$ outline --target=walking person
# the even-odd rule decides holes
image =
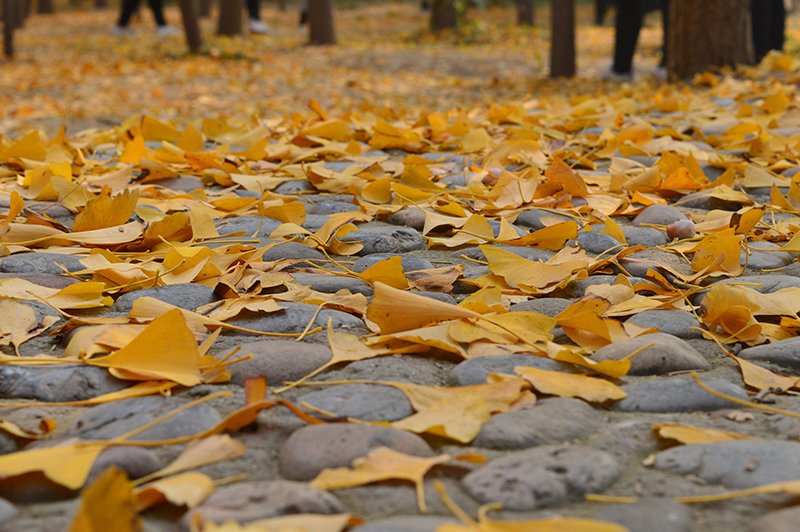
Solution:
[[[260,0],[247,0],[248,20],[248,29],[250,33],[265,35],[273,33],[270,26],[260,19]]]
[[[614,58],[610,77],[623,81],[632,79],[633,58],[641,29],[645,10],[642,0],[617,0],[617,11],[615,25],[615,39]],[[659,7],[662,12],[663,36],[662,58],[660,68],[665,68],[667,55],[666,37],[668,29],[668,0],[660,0]]]
[[[140,4],[140,0],[122,0],[120,17],[117,24],[112,30],[112,34],[121,36],[136,34],[135,30],[128,27],[131,17]],[[180,35],[181,31],[167,23],[164,17],[162,0],[148,0],[149,5],[153,14],[157,26],[156,33],[160,36],[169,36]]]
[[[757,63],[771,50],[782,50],[784,45],[786,10],[785,0],[754,0],[751,4],[751,17],[754,49]]]

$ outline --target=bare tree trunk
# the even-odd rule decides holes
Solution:
[[[739,64],[752,64],[754,60],[754,53],[750,20],[750,0],[671,0],[669,10],[669,33],[667,37],[667,46],[669,50],[667,65],[670,74],[683,79],[710,68]]]
[[[517,24],[522,25],[535,26],[535,0],[517,0],[518,15]]]
[[[108,4],[106,0],[95,0],[95,4],[94,5],[96,9],[101,9],[106,8]]]
[[[454,0],[431,0],[431,12],[430,27],[431,31],[437,33],[445,29],[456,29],[458,21],[458,15]]]
[[[202,39],[197,16],[195,9],[195,5],[194,0],[179,0],[183,23],[188,46],[191,52],[197,52],[202,46]]]
[[[13,34],[15,28],[17,0],[2,0],[3,14],[3,44],[5,56],[10,58],[14,55]]]
[[[552,0],[551,27],[552,25],[550,69],[550,76],[554,78],[559,77],[569,77],[574,75],[576,71],[575,50],[575,31],[574,0]]]
[[[211,15],[211,0],[199,0],[199,10],[198,15],[202,18],[209,18]]]
[[[55,12],[53,2],[52,0],[39,0],[37,12],[40,14],[51,14]]]
[[[333,0],[308,0],[309,43],[312,45],[329,45],[336,44],[334,17]]]
[[[220,2],[220,9],[218,34],[230,36],[242,34],[243,30],[242,17],[243,19],[243,4],[242,0],[225,0]]]

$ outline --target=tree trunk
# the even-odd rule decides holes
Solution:
[[[202,18],[209,18],[211,15],[211,0],[200,0],[199,5],[198,16]]]
[[[3,43],[4,53],[6,57],[12,57],[14,52],[13,41],[14,24],[12,22],[15,16],[14,7],[16,0],[2,0],[3,30]]]
[[[432,32],[437,33],[445,29],[456,29],[458,21],[458,15],[454,0],[432,0],[431,5],[431,12],[430,27]]]
[[[335,28],[334,23],[334,11],[333,0],[308,0],[309,45],[329,45],[336,44]]]
[[[518,13],[518,25],[523,25],[534,26],[535,22],[535,0],[517,0]]]
[[[242,17],[243,19],[243,4],[242,0],[225,0],[220,2],[220,9],[218,34],[223,35],[230,36],[242,34],[243,30]]]
[[[195,9],[195,4],[194,0],[179,0],[183,23],[188,46],[191,52],[197,52],[202,46],[202,39],[197,16]]]
[[[103,9],[107,7],[108,5],[107,0],[95,0],[95,1],[94,5],[96,9]]]
[[[554,78],[559,77],[569,77],[574,75],[576,71],[575,54],[574,0],[552,0],[552,6],[551,23],[552,27],[550,69],[550,76]]]
[[[752,64],[754,60],[754,53],[750,20],[750,0],[670,0],[669,15],[669,33],[667,37],[667,46],[669,50],[667,65],[670,74],[684,79],[712,67],[719,67],[740,64]]]
[[[51,14],[55,12],[53,2],[52,0],[38,0],[38,7],[37,12],[40,14]]]

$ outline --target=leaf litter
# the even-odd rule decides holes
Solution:
[[[0,226],[0,256],[47,252],[77,257],[84,269],[63,274],[76,282],[57,289],[19,278],[0,278],[0,345],[11,346],[0,364],[36,366],[78,362],[103,368],[132,385],[124,390],[71,405],[87,405],[150,394],[169,395],[193,386],[226,382],[237,359],[219,361],[207,354],[222,330],[271,335],[235,325],[237,316],[281,314],[287,302],[339,309],[363,320],[371,333],[360,336],[326,326],[333,358],[318,370],[286,386],[292,389],[329,368],[371,358],[399,354],[461,360],[514,353],[558,361],[564,372],[517,366],[515,376],[491,374],[485,384],[456,388],[381,381],[406,393],[416,413],[391,426],[453,443],[469,444],[492,415],[529,407],[540,397],[575,397],[600,406],[620,400],[631,359],[594,361],[591,354],[602,347],[657,331],[625,320],[644,310],[673,310],[699,316],[703,336],[718,343],[751,390],[778,393],[799,389],[798,380],[737,356],[723,347],[731,344],[758,345],[796,337],[799,326],[795,287],[763,294],[748,286],[713,284],[698,306],[691,299],[711,282],[744,274],[750,257],[765,243],[778,245],[775,251],[797,252],[800,215],[798,179],[781,173],[797,166],[797,77],[800,65],[793,55],[772,53],[757,67],[699,75],[690,86],[641,83],[597,91],[572,81],[558,88],[543,82],[521,100],[520,80],[501,80],[490,104],[478,97],[471,78],[450,87],[468,103],[458,108],[436,96],[421,97],[415,106],[363,102],[358,93],[422,92],[421,76],[352,80],[345,94],[316,101],[313,86],[263,112],[235,94],[196,98],[196,85],[188,86],[169,116],[132,105],[146,90],[139,84],[101,96],[85,114],[94,122],[114,105],[131,112],[112,121],[116,126],[74,131],[25,130],[26,121],[45,124],[60,106],[47,96],[27,111],[16,97],[5,103],[0,122],[15,134],[0,135],[0,198],[9,202]],[[262,410],[283,404],[308,423],[321,423],[288,400],[266,398],[266,382],[248,384],[247,404],[195,437],[135,444],[154,446],[200,441],[138,488],[118,472],[107,471],[85,490],[72,530],[101,530],[111,508],[130,522],[147,506],[168,502],[185,508],[197,505],[214,490],[214,480],[191,469],[238,456],[245,448],[220,433],[248,427]],[[362,229],[393,214],[416,211],[421,214],[420,233],[430,250],[456,251],[477,246],[487,270],[479,276],[465,276],[466,263],[406,272],[398,256],[357,272],[347,266],[363,250]],[[4,420],[1,427],[24,448],[0,459],[0,476],[8,480],[35,470],[68,489],[80,489],[96,456],[110,445],[126,441],[83,442],[47,449],[25,449],[26,442],[49,437],[56,425],[47,419],[36,432]],[[401,478],[420,484],[429,467],[472,454],[438,455],[410,474],[408,461],[382,455],[377,452],[314,482],[327,489]],[[628,221],[650,205],[680,204],[692,193],[702,193],[725,208],[693,211],[678,225],[651,225],[669,235],[667,244],[648,248],[631,244]],[[84,309],[106,309],[124,292],[190,282],[213,288],[223,301],[188,310],[151,298],[138,298],[126,316],[94,317]],[[558,295],[572,283],[637,264],[650,261],[635,284],[622,275],[606,284],[594,285],[553,318],[534,312],[508,312],[512,303]],[[279,184],[302,180],[324,195],[351,194],[353,211],[331,214],[323,225],[305,227],[313,201],[275,191]],[[39,320],[24,302],[44,303],[67,319],[58,332],[76,331],[63,357],[19,351],[24,343],[45,334],[56,322],[52,315]],[[155,62],[156,80],[176,68],[169,83],[153,83],[154,91],[222,68],[206,57]],[[653,426],[662,440],[687,444],[747,437],[735,432],[664,423]],[[301,284],[293,274],[325,274],[364,282],[374,290],[372,299],[344,290],[330,295]],[[489,59],[511,35],[512,46],[530,47],[532,37],[498,25],[471,26]],[[265,254],[287,243],[299,243],[327,256],[321,261],[263,260]],[[242,216],[273,221],[266,246],[253,228],[220,235],[219,230]],[[557,520],[535,524],[542,530],[622,530],[616,525]],[[574,244],[581,233],[609,236],[618,245],[597,256]],[[474,292],[454,305],[417,295],[425,291],[452,293],[457,284]],[[144,63],[175,44],[120,46]],[[258,41],[215,42],[216,53],[235,45],[254,57],[263,52]],[[518,218],[531,209],[543,210],[538,229],[519,231]],[[312,61],[339,69],[347,57],[310,50]],[[461,35],[439,38],[449,55],[470,49]],[[484,518],[464,524],[471,530],[515,529]],[[548,260],[533,260],[513,253],[518,249],[551,251]],[[248,80],[263,67],[238,63],[233,73]],[[91,85],[107,66],[81,62]],[[780,484],[742,493],[796,492],[796,486]],[[342,528],[356,523],[348,518],[332,524],[289,524],[285,526]],[[282,34],[274,41],[283,55],[292,54],[292,38]],[[98,36],[82,44],[89,56],[108,43]],[[35,33],[29,43],[46,47],[69,38],[59,31],[46,46]],[[604,29],[583,30],[582,42],[601,40]],[[169,179],[196,178],[188,189],[170,188]],[[96,14],[80,13],[83,23],[97,24]],[[285,77],[285,56],[271,63]],[[570,343],[554,342],[559,327]],[[233,524],[212,528],[202,530],[246,529]],[[310,322],[303,336],[321,331]],[[392,42],[378,45],[395,53]]]

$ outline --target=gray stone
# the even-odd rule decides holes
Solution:
[[[325,274],[320,274],[299,272],[291,274],[295,281],[318,292],[324,293],[333,294],[343,289],[349,290],[352,294],[359,293],[369,297],[373,295],[373,289],[369,284],[362,280],[357,278]]]
[[[307,214],[305,221],[300,225],[305,229],[312,232],[316,232],[324,226],[331,218],[327,215]]]
[[[757,362],[766,362],[776,364],[787,368],[800,369],[800,337],[794,337],[783,340],[754,347],[745,348],[737,355],[744,359]]]
[[[152,451],[146,448],[130,446],[114,446],[108,448],[101,453],[92,465],[87,478],[87,485],[107,468],[113,466],[123,471],[125,471],[130,479],[138,479],[154,472],[161,468],[161,464],[157,455]]]
[[[244,524],[257,520],[286,515],[301,514],[334,514],[343,513],[347,511],[335,497],[327,492],[299,482],[275,480],[277,481],[242,482],[218,488],[204,503],[188,512],[181,521],[186,531],[195,514],[201,514],[204,520],[209,520],[219,524],[231,520]]]
[[[663,532],[692,532],[692,513],[688,506],[674,501],[670,499],[654,497],[646,497],[629,504],[609,504],[601,505],[599,511],[594,514],[593,518],[598,520],[614,522],[626,527],[630,532],[650,532],[654,531]]]
[[[616,461],[610,454],[587,447],[574,445],[550,445],[513,453],[494,460],[466,475],[462,480],[462,487],[480,503],[501,503],[504,510],[527,511],[542,507],[557,505],[582,498],[585,493],[600,493],[619,478],[619,469]]]
[[[0,397],[8,399],[34,399],[46,402],[63,402],[87,400],[104,394],[119,391],[127,387],[130,383],[112,377],[106,369],[82,364],[66,364],[51,366],[27,366],[5,365],[0,366]]]
[[[798,524],[800,521],[800,507],[795,506],[771,512],[753,522],[748,529],[748,532],[796,532]]]
[[[21,253],[8,256],[0,259],[0,272],[5,273],[34,273],[63,274],[65,270],[58,266],[63,265],[67,272],[76,272],[86,268],[78,261],[84,257],[57,253],[35,252],[33,253]]]
[[[16,452],[20,449],[17,444],[6,432],[0,432],[0,455]]]
[[[344,236],[340,240],[346,242],[360,242],[364,248],[358,252],[358,257],[377,253],[397,253],[413,251],[424,247],[424,240],[415,229],[408,227],[365,225],[359,226],[359,232],[352,232]]]
[[[245,235],[239,238],[251,237],[254,238],[269,238],[269,235],[283,223],[279,221],[271,218],[257,216],[241,216],[243,217],[230,218],[221,220],[216,223],[217,232],[222,236],[237,233],[245,232]]]
[[[800,418],[778,414],[769,417],[768,420],[770,428],[778,438],[789,440],[796,440],[800,439]],[[784,410],[798,413],[800,405],[795,401],[787,405],[782,405]]]
[[[148,396],[121,400],[92,407],[76,419],[68,429],[66,435],[87,439],[109,439],[122,435],[147,424],[184,405],[189,401],[177,397]],[[161,440],[197,434],[218,424],[222,419],[221,415],[212,407],[202,402],[130,438],[132,440]]]
[[[18,516],[19,512],[15,505],[8,501],[4,499],[0,498],[0,525],[7,523],[13,520]]]
[[[349,418],[365,421],[385,421],[389,422],[403,419],[413,414],[414,410],[405,394],[398,389],[390,386],[369,384],[349,383],[339,385],[327,386],[321,390],[309,393],[300,397],[297,401],[307,404],[317,410],[329,413],[338,418]],[[332,419],[328,416],[309,409],[311,414],[321,419]]]
[[[412,292],[417,295],[440,301],[451,304],[457,304],[456,300],[452,295],[440,292],[414,291]]]
[[[361,273],[370,267],[382,261],[393,257],[400,256],[396,254],[390,254],[376,253],[378,254],[366,255],[356,260],[350,269],[357,273]],[[422,258],[405,256],[407,257],[402,257],[401,265],[404,272],[423,270],[434,268],[433,264],[426,259]]]
[[[393,225],[399,225],[413,228],[419,231],[423,231],[426,218],[425,212],[414,206],[409,206],[388,216],[387,222]]]
[[[59,290],[71,285],[81,282],[80,280],[60,275],[45,273],[0,273],[0,279],[10,279],[17,278],[42,286]]]
[[[711,484],[722,485],[730,489],[743,489],[770,483],[800,479],[800,445],[794,442],[771,440],[732,440],[720,442],[680,446],[657,453],[654,465],[658,469],[679,474],[690,474],[700,477]]]
[[[541,220],[542,217],[551,217],[560,221],[557,223],[570,221],[575,219],[570,217],[554,213],[554,212],[534,208],[525,211],[519,214],[515,222],[516,224],[529,227],[535,230],[543,229],[546,225]]]
[[[630,358],[631,365],[627,375],[661,375],[677,371],[700,370],[706,370],[711,369],[711,364],[693,347],[684,341],[674,336],[663,333],[653,333],[614,343],[601,348],[594,353],[591,358],[598,361],[609,360],[621,360],[636,351],[650,344],[655,344]]]
[[[679,220],[687,219],[687,217],[676,208],[664,205],[655,204],[647,207],[638,214],[632,221],[632,225],[639,226],[643,224],[662,225],[666,226]]]
[[[252,377],[265,376],[269,386],[278,386],[287,381],[295,381],[315,370],[329,361],[332,356],[331,350],[328,346],[287,340],[264,340],[241,344],[233,359],[252,354],[252,359],[241,361],[228,367],[232,373],[230,381],[243,386],[246,378]],[[215,355],[220,359],[224,358],[232,352],[232,348]]]
[[[551,297],[553,298],[545,297],[547,298],[534,299],[510,305],[509,310],[513,312],[517,311],[536,312],[550,317],[554,317],[565,310],[573,301],[567,299]]]
[[[338,369],[333,369],[320,376],[320,380],[325,381],[357,380],[364,381],[378,381],[403,382],[429,386],[442,385],[446,378],[447,372],[454,364],[416,355],[394,355],[366,359],[352,362]]]
[[[625,398],[613,405],[612,409],[619,411],[673,412],[708,411],[735,407],[736,404],[712,394],[699,387],[690,377],[661,377],[623,385],[621,389],[629,395]],[[727,381],[717,378],[704,378],[702,382],[713,389],[728,395],[744,400],[748,400],[747,394],[739,387]]]
[[[128,314],[131,310],[134,300],[143,297],[150,297],[187,310],[193,311],[202,306],[217,301],[218,297],[212,287],[194,283],[185,283],[148,288],[122,294],[114,303],[113,309],[117,312]]]
[[[622,230],[628,246],[634,246],[643,245],[649,248],[668,244],[667,236],[665,232],[651,227],[623,227]]]
[[[749,257],[746,249],[742,249],[740,256],[740,262],[743,267],[746,263],[748,269],[755,270],[771,270],[781,268],[790,264],[794,261],[792,257],[788,252],[773,252],[757,251],[760,249],[773,250],[782,247],[771,242],[759,241],[752,241],[747,244],[750,249]]]
[[[312,204],[306,207],[306,212],[310,214],[325,215],[330,215],[345,212],[351,212],[360,211],[360,207],[352,204],[339,201],[324,201]]]
[[[595,254],[601,254],[613,248],[622,247],[619,242],[607,234],[596,231],[584,231],[578,234],[577,241],[578,245],[587,252]]]
[[[282,183],[273,189],[273,192],[277,194],[291,194],[299,192],[312,191],[316,189],[310,181],[306,180],[293,180]]]
[[[453,518],[437,516],[397,516],[383,519],[374,520],[359,526],[352,528],[350,532],[434,532],[441,526],[445,524],[462,524]]]
[[[494,415],[483,425],[477,438],[472,442],[471,446],[498,449],[523,449],[535,446],[568,442],[590,435],[598,429],[603,421],[602,416],[589,405],[583,401],[571,398],[551,398],[538,401],[534,407]]]
[[[268,249],[264,253],[260,259],[264,262],[271,262],[281,260],[289,259],[301,261],[302,260],[320,260],[325,261],[327,259],[323,253],[299,242],[286,242]]]
[[[302,481],[311,480],[326,468],[350,467],[354,459],[365,456],[373,449],[380,447],[387,447],[399,452],[415,456],[428,457],[435,455],[428,444],[418,435],[405,431],[388,427],[346,423],[338,424],[312,425],[296,430],[281,448],[278,457],[281,474],[288,479]]]
[[[190,192],[196,190],[205,188],[200,178],[192,176],[178,176],[180,177],[159,180],[155,184],[162,187],[177,191],[186,191]]]
[[[248,329],[264,332],[289,333],[298,333],[304,331],[314,317],[314,327],[319,326],[327,330],[328,319],[331,318],[333,329],[352,331],[362,331],[365,327],[364,321],[345,312],[323,308],[317,314],[318,306],[304,303],[280,302],[279,306],[284,307],[284,311],[271,314],[265,314],[253,315],[241,314],[235,318],[229,319],[227,323]],[[225,334],[234,335],[247,334],[237,331],[229,331]]]
[[[692,329],[702,328],[701,324],[693,314],[679,310],[652,310],[638,313],[626,321],[645,328],[659,327],[661,333],[665,333],[683,339],[702,338],[702,331]]]
[[[525,354],[514,354],[510,355],[504,355],[480,357],[469,359],[460,363],[450,372],[449,379],[454,386],[463,386],[481,384],[486,384],[489,373],[514,374],[515,366],[524,366],[553,371],[569,371],[569,367],[559,362],[543,357]]]

